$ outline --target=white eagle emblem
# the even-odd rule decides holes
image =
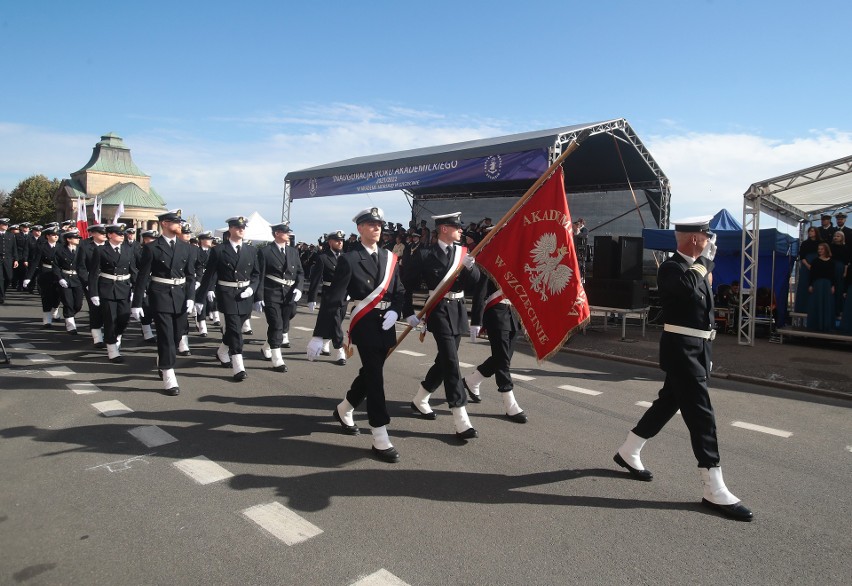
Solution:
[[[530,282],[532,290],[540,293],[542,301],[548,301],[548,294],[559,294],[571,280],[574,271],[569,267],[561,263],[562,259],[568,254],[568,248],[564,245],[557,249],[557,237],[555,233],[547,233],[540,236],[530,253],[536,266],[525,265],[524,270],[530,274]]]

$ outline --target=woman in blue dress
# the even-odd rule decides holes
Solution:
[[[807,232],[807,238],[800,243],[798,258],[798,271],[796,293],[794,307],[794,312],[803,313],[807,312],[809,295],[808,291],[810,284],[810,268],[811,264],[817,256],[818,234],[816,227],[810,227]]]
[[[835,319],[834,299],[836,280],[835,262],[831,257],[829,243],[822,242],[818,243],[818,256],[810,265],[810,280],[807,319],[807,325],[808,329],[824,332],[829,332],[834,329]]]

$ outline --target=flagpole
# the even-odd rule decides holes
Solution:
[[[504,215],[468,255],[475,257],[482,249],[512,217],[518,209],[528,201],[542,185],[546,181],[560,168],[562,164],[580,145],[591,133],[591,129],[586,129],[573,139],[566,149]],[[443,296],[452,285],[458,274],[464,268],[462,263],[454,272],[444,285],[428,298],[426,304],[415,316],[421,320]],[[408,324],[405,329],[397,340],[395,345],[388,352],[388,357],[399,346],[413,328]]]

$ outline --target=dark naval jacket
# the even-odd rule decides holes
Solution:
[[[251,313],[254,295],[249,296],[243,299],[239,295],[250,286],[255,293],[258,289],[259,283],[259,270],[257,264],[257,250],[254,246],[242,243],[238,254],[230,241],[226,241],[211,250],[202,281],[195,295],[195,302],[204,304],[208,292],[214,290],[219,311],[229,314],[247,315]],[[247,286],[240,287],[232,287],[221,283],[249,282]]]
[[[505,303],[496,303],[486,310],[486,300],[499,289],[484,272],[480,270],[481,276],[474,290],[470,320],[472,325],[484,327],[488,331],[520,331],[520,324],[518,318],[512,310],[512,306]]]
[[[98,296],[102,300],[120,300],[129,299],[133,283],[136,277],[136,258],[132,248],[123,243],[119,247],[119,253],[115,252],[113,246],[108,242],[101,246],[94,246],[91,259],[88,267],[88,288],[90,296]],[[120,280],[115,280],[105,277],[101,277],[101,273],[118,276],[130,275],[130,279]]]
[[[258,250],[258,268],[260,275],[260,285],[255,294],[255,301],[261,301],[278,304],[292,302],[294,289],[302,289],[304,281],[304,272],[298,252],[293,246],[286,245],[283,255],[278,244],[272,242]],[[286,286],[274,279],[279,279],[294,283]]]
[[[79,246],[73,251],[67,246],[61,246],[57,245],[57,249],[54,255],[53,264],[53,272],[57,282],[63,278],[71,288],[77,287],[82,288],[83,286],[77,267],[77,257],[79,253]]]
[[[133,307],[141,307],[146,290],[148,295],[147,302],[152,311],[163,313],[184,313],[186,309],[186,300],[192,300],[195,292],[195,269],[192,246],[179,238],[175,239],[174,251],[164,236],[160,236],[155,240],[142,246],[139,257],[138,274],[134,288]],[[182,284],[156,282],[154,278],[163,279],[185,279]]]
[[[336,256],[330,248],[315,256],[310,275],[310,284],[307,299],[308,302],[316,302],[318,294],[325,283],[330,284],[334,275],[338,261],[342,253]]]

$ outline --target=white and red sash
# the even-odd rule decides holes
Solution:
[[[432,293],[427,299],[425,305],[430,307],[429,311],[424,312],[423,319],[427,319],[437,304],[431,304],[432,299],[440,292],[442,297],[446,292],[444,288],[449,289],[457,277],[457,271],[461,265],[464,257],[467,253],[467,248],[463,246],[459,246],[453,245],[454,256],[449,264],[449,269]],[[452,277],[452,282],[449,281]]]
[[[494,293],[489,296],[485,301],[485,305],[484,312],[491,308],[505,300],[505,296],[503,294],[502,289],[497,289]]]
[[[375,308],[382,299],[390,284],[396,269],[398,258],[394,253],[388,251],[388,256],[386,265],[382,279],[377,288],[357,304],[352,311],[349,328],[347,334],[346,352],[349,357],[354,352],[351,348],[351,333],[357,323],[374,308]]]

